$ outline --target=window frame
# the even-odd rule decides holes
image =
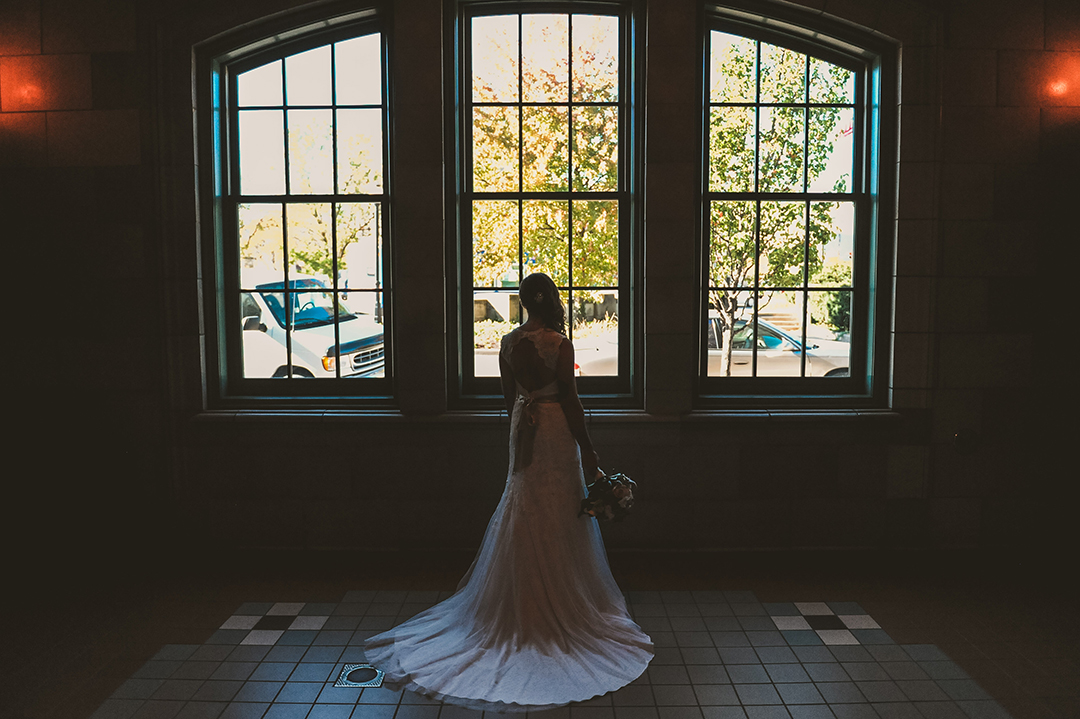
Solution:
[[[503,405],[499,377],[473,377],[473,287],[471,238],[471,202],[492,193],[474,193],[471,186],[472,152],[471,19],[496,15],[555,14],[611,14],[620,18],[619,137],[619,186],[611,196],[619,202],[618,336],[619,342],[618,376],[578,378],[578,392],[589,406],[600,408],[632,408],[641,406],[643,386],[643,348],[642,261],[644,145],[643,119],[644,95],[644,58],[641,41],[643,11],[641,0],[601,0],[549,2],[474,2],[458,0],[453,17],[448,20],[448,89],[447,146],[453,149],[452,162],[447,162],[448,252],[448,321],[448,388],[452,407],[464,409],[490,409]],[[513,193],[500,193],[491,199],[539,199],[520,189]],[[583,200],[571,187],[557,199]],[[568,325],[574,313],[569,306]]]
[[[393,341],[393,277],[391,132],[392,92],[389,62],[391,47],[388,14],[381,6],[358,9],[340,4],[339,9],[327,8],[271,19],[215,40],[197,49],[196,59],[199,136],[208,139],[197,147],[202,166],[212,168],[210,180],[201,184],[203,201],[202,218],[212,231],[203,235],[202,278],[209,278],[213,285],[203,292],[207,322],[205,357],[207,405],[222,408],[262,408],[285,407],[303,409],[348,406],[390,407],[394,404]],[[244,378],[242,358],[239,297],[243,294],[237,232],[238,207],[248,200],[283,205],[318,202],[333,203],[361,202],[381,205],[381,261],[383,308],[384,377],[374,378]],[[334,188],[331,194],[242,195],[239,186],[237,76],[246,70],[308,50],[370,34],[379,34],[381,58],[382,193],[345,195]],[[334,97],[327,108],[335,112],[339,105]],[[281,98],[283,112],[289,107],[285,97]]]
[[[708,5],[702,25],[701,50],[701,136],[698,250],[700,298],[694,311],[698,337],[695,407],[704,410],[727,408],[810,409],[882,408],[888,405],[892,255],[895,244],[895,174],[884,170],[896,167],[898,47],[888,39],[827,18],[809,17],[795,9],[737,0],[729,6]],[[851,371],[849,377],[708,377],[709,327],[709,274],[710,204],[719,193],[710,191],[709,113],[712,105],[710,94],[710,33],[715,30],[781,46],[856,71],[854,122],[862,131],[862,142],[855,142],[851,198],[856,205],[853,245],[851,328]],[[782,193],[753,192],[755,199],[797,199],[814,202],[813,192],[801,191],[789,197]]]

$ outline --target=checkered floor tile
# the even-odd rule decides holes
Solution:
[[[619,691],[582,703],[528,715],[550,719],[1006,719],[1010,715],[936,646],[927,644],[898,644],[855,602],[762,603],[749,591],[628,592],[627,599],[635,619],[655,641],[655,657],[645,675]],[[334,686],[346,664],[364,663],[363,641],[445,598],[450,593],[406,591],[352,591],[336,603],[244,602],[203,645],[167,645],[114,692],[91,719],[482,719],[480,712],[437,703],[414,694],[388,689]]]

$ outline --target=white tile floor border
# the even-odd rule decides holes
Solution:
[[[630,611],[655,641],[655,658],[644,675],[616,692],[558,709],[532,713],[520,719],[1009,719],[1009,714],[935,645],[896,645],[872,618],[854,602],[759,603],[751,591],[628,592]],[[364,663],[362,641],[450,595],[447,591],[349,591],[339,603],[249,602],[238,608],[203,645],[166,645],[101,705],[91,719],[495,719],[478,712],[438,703],[401,690],[334,686],[346,665]],[[254,628],[263,617],[294,617],[287,630]],[[813,629],[806,617],[831,617],[843,623],[844,629]]]

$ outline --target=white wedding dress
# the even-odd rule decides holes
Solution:
[[[579,451],[560,404],[555,400],[556,382],[528,391],[518,382],[518,396],[511,418],[510,475],[476,557],[454,595],[396,627],[369,639],[365,646],[367,660],[385,672],[385,684],[404,688],[441,701],[477,709],[506,712],[547,709],[587,699],[618,689],[642,675],[653,655],[651,640],[629,616],[623,596],[611,574],[596,518],[578,515],[584,487]],[[548,328],[525,332],[519,328],[503,338],[501,354],[516,368],[524,361],[542,359],[548,378],[554,374],[563,336]]]

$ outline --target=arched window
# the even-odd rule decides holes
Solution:
[[[317,31],[292,31],[218,55],[213,65],[215,172],[217,256],[213,258],[218,280],[216,351],[222,397],[380,396],[389,394],[391,296],[388,243],[387,112],[384,38],[377,18],[369,16],[319,23]]]
[[[778,23],[757,24],[719,14],[712,17],[706,38],[704,191],[703,196],[704,336],[700,366],[702,388],[706,395],[753,397],[775,406],[778,397],[866,397],[872,393],[876,257],[878,239],[878,112],[874,103],[880,90],[880,58],[873,53],[792,28],[777,30]]]
[[[474,4],[464,6],[459,19],[462,52],[459,59],[460,135],[457,184],[459,198],[460,278],[460,390],[465,395],[498,394],[498,339],[524,318],[515,293],[519,279],[533,272],[547,272],[561,290],[568,312],[567,333],[576,344],[582,392],[631,395],[631,361],[636,317],[630,292],[635,224],[632,200],[639,179],[634,171],[633,115],[634,71],[631,50],[632,16],[627,3],[548,4],[524,11],[517,5]]]

